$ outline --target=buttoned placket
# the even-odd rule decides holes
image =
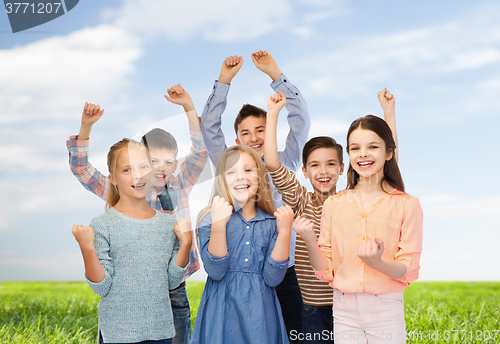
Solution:
[[[251,233],[252,229],[251,225],[245,221],[243,224],[245,233],[244,234],[245,245],[244,247],[245,257],[244,259],[245,263],[248,263],[251,252],[250,240],[249,237],[251,237]]]

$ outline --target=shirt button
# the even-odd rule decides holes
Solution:
[[[365,218],[365,214],[363,214],[362,217]]]
[[[246,229],[250,229],[250,227],[248,226],[246,226]]]
[[[248,262],[248,258],[245,258],[245,262]]]
[[[365,240],[367,238],[364,236],[363,235],[362,240]]]
[[[360,284],[361,287],[363,284],[363,282],[358,283]]]
[[[249,242],[247,240],[246,245],[249,245]]]

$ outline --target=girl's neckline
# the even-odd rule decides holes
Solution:
[[[129,216],[119,211],[113,207],[109,208],[110,212],[111,211],[120,217],[121,217],[128,220],[141,221],[148,221],[153,220],[157,217],[159,213],[158,211],[153,209],[155,212],[155,213],[152,217],[148,218],[138,218]]]
[[[355,194],[356,190],[352,189],[348,189],[351,193],[352,196],[359,205],[361,211],[366,214],[369,213],[374,210],[377,204],[384,199],[390,195],[392,195],[398,189],[394,188],[393,189],[387,192],[383,195],[375,198],[371,204],[365,209],[364,205],[363,207],[363,203]]]

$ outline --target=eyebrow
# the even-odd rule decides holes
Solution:
[[[336,159],[330,159],[326,161],[329,162],[333,162],[331,161],[338,162],[338,160]],[[319,163],[319,161],[312,161],[308,162],[308,165],[314,163]]]
[[[255,129],[265,129],[265,126],[261,125],[262,126],[255,127]],[[243,132],[251,130],[252,129],[241,129],[241,132]]]

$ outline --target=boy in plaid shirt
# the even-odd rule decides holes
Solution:
[[[182,164],[180,173],[175,176],[173,174],[177,166],[177,142],[171,134],[161,129],[156,128],[147,133],[142,137],[142,141],[150,151],[154,169],[154,179],[153,184],[146,197],[146,201],[152,208],[168,213],[175,212],[178,219],[190,219],[188,194],[198,179],[205,165],[208,154],[203,141],[200,129],[200,123],[190,96],[179,84],[168,89],[165,98],[172,103],[183,106],[185,112],[189,122],[190,134],[192,145],[190,153]],[[86,103],[82,116],[82,123],[79,135],[71,136],[67,141],[69,156],[70,169],[84,187],[106,201],[109,179],[88,162],[89,138],[92,127],[100,118],[105,111],[97,105]],[[185,280],[200,268],[199,257],[193,240],[190,257],[189,267],[183,282],[180,286],[170,292],[170,296],[176,333],[173,343],[180,344],[188,344],[191,334],[191,327],[190,310],[185,285]]]

